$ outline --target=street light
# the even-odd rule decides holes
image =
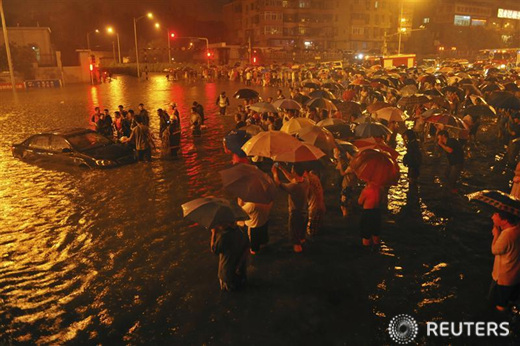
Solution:
[[[87,38],[87,49],[90,50],[90,42],[89,35],[92,33],[100,33],[99,29],[95,29],[94,31],[89,32],[88,31],[86,36]]]
[[[204,37],[179,37],[182,38],[193,39],[204,40],[206,43],[206,52],[207,64],[208,70],[210,67],[210,57],[211,55],[209,49],[209,42],[208,38]]]
[[[171,55],[171,41],[169,40],[176,38],[176,36],[174,32],[170,32],[169,30],[165,31],[167,32],[168,54],[168,63],[170,64],[172,60]]]
[[[136,55],[137,75],[138,79],[140,76],[139,60],[138,49],[138,44],[136,27],[136,23],[140,20],[146,17],[150,19],[154,18],[152,13],[147,13],[147,14],[137,18],[134,17],[133,20],[134,31],[135,47]]]
[[[121,63],[121,56],[120,43],[119,34],[114,32],[114,29],[112,27],[108,27],[107,30],[108,33],[111,34],[116,34],[118,49],[118,61],[120,65]],[[115,59],[115,52],[114,53],[114,61]],[[114,50],[115,51],[115,47]]]

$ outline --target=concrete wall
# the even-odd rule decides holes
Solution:
[[[28,46],[33,47],[39,63],[45,65],[55,65],[55,54],[51,42],[51,36],[50,38],[51,30],[47,27],[8,27],[7,30],[9,41],[19,46]],[[4,44],[3,30],[0,30],[0,45]]]

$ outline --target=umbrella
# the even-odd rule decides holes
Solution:
[[[315,125],[322,127],[334,125],[343,124],[347,124],[347,122],[345,120],[337,118],[327,118],[325,119],[320,121]]]
[[[360,139],[353,142],[353,144],[357,147],[359,151],[370,149],[377,149],[387,153],[395,160],[398,158],[399,154],[396,150],[387,145],[383,140],[379,138],[370,137],[368,138]]]
[[[245,202],[249,202],[267,204],[274,200],[277,190],[276,186],[270,176],[263,172],[255,166],[247,164],[238,164],[231,168],[220,171],[220,173],[224,188],[230,194],[241,199]]]
[[[361,115],[362,113],[362,109],[360,104],[356,102],[348,101],[350,102],[339,102],[335,103],[336,108],[344,115],[348,115],[357,117]]]
[[[370,113],[374,113],[379,110],[383,108],[390,107],[394,106],[390,103],[378,101],[372,104],[367,107],[367,111]]]
[[[516,84],[511,82],[504,85],[504,90],[508,91],[512,91],[515,92],[520,91],[520,88]]]
[[[302,86],[306,88],[319,89],[321,84],[322,83],[318,80],[314,79],[309,79],[311,80],[306,80],[302,81]]]
[[[419,117],[426,118],[431,117],[431,116],[440,114],[444,113],[444,110],[442,109],[436,108],[432,108],[419,115]]]
[[[365,122],[356,126],[354,133],[357,137],[363,138],[374,137],[378,137],[385,136],[392,133],[392,131],[382,124],[378,122]]]
[[[301,129],[305,127],[314,126],[315,124],[316,123],[312,120],[307,118],[297,117],[299,118],[292,118],[288,121],[284,123],[280,130],[282,132],[284,132],[292,135],[296,133]]]
[[[336,139],[341,139],[354,137],[355,136],[349,124],[338,124],[334,125],[330,125],[324,127],[331,132]]]
[[[310,97],[306,95],[304,95],[300,93],[299,93],[292,99],[301,105],[302,104],[303,104],[309,100],[310,100]],[[300,106],[301,107],[297,109],[299,109],[302,107]]]
[[[317,126],[311,126],[300,129],[297,134],[297,137],[307,143],[311,144],[325,152],[331,152],[336,146],[334,137],[332,133],[325,128]]]
[[[499,109],[505,109],[520,110],[520,99],[512,95],[507,96],[503,97],[498,97],[489,101],[489,104]]]
[[[330,112],[338,110],[337,109],[337,108],[330,100],[323,98],[315,98],[306,102],[306,105],[311,108],[324,109],[325,109]]]
[[[359,151],[357,147],[353,144],[347,141],[340,140],[336,140],[336,144],[338,149],[343,152],[347,152],[351,155],[353,156],[357,154]]]
[[[273,161],[290,162],[292,163],[299,162],[315,161],[326,155],[323,151],[316,147],[312,145],[305,143],[300,142],[300,146],[295,149],[291,151],[288,151],[272,156]]]
[[[371,84],[370,83],[370,82],[366,80],[362,79],[357,79],[353,81],[349,84],[352,85],[363,86]]]
[[[474,105],[465,109],[464,114],[465,115],[470,115],[476,117],[483,117],[481,116],[488,117],[494,117],[496,116],[496,112],[494,108],[490,106],[486,105]]]
[[[280,153],[293,150],[300,146],[301,142],[294,137],[284,132],[276,131],[265,131],[254,136],[242,146],[242,150],[249,156],[258,156],[270,158]]]
[[[407,85],[400,89],[400,92],[403,97],[415,95],[418,91],[417,87],[414,85]]]
[[[239,99],[244,99],[248,100],[251,99],[255,99],[259,97],[259,93],[256,91],[251,89],[243,88],[245,89],[240,89],[237,91],[235,93],[233,97]]]
[[[261,127],[257,125],[251,124],[240,128],[238,129],[246,132],[251,136],[253,136],[259,133],[264,131],[262,127]]]
[[[423,95],[440,96],[444,96],[441,92],[436,89],[430,89],[432,90],[427,90],[423,92],[425,94]]]
[[[374,78],[376,79],[372,79],[372,81],[370,82],[372,82],[384,85],[388,87],[389,85],[390,87],[390,81],[386,79],[380,78]]]
[[[520,217],[520,200],[508,194],[501,191],[495,190],[485,190],[469,194],[466,196],[472,201],[477,201],[485,204],[494,208],[495,209]]]
[[[316,90],[310,93],[309,94],[310,98],[324,98],[330,100],[336,99],[335,98],[335,96],[330,92],[326,90]]]
[[[389,154],[383,152],[375,149],[367,149],[357,154],[351,162],[350,166],[358,177],[362,180],[367,182],[371,182],[381,186],[395,185],[398,181],[399,175],[399,167]]]
[[[322,89],[323,88],[331,90],[338,92],[346,89],[345,88],[343,85],[342,85],[338,83],[334,82],[328,82],[330,83],[325,83],[322,85]]]
[[[502,87],[500,85],[496,84],[488,84],[481,86],[480,89],[483,92],[487,92],[498,91],[502,90]]]
[[[221,224],[232,223],[243,220],[248,220],[249,218],[247,214],[236,204],[225,199],[209,196],[211,197],[199,198],[186,203],[182,204],[183,216],[196,222],[200,225],[209,229]]]
[[[431,99],[424,95],[418,94],[415,95],[409,96],[405,96],[401,97],[397,103],[397,104],[402,107],[406,107],[414,105],[419,105],[431,102]]]
[[[278,112],[276,107],[272,104],[267,102],[259,102],[249,106],[250,109],[256,112],[261,113],[269,112],[276,113]]]
[[[346,90],[342,95],[342,99],[345,101],[349,101],[353,100],[356,96],[356,91],[352,89],[348,90]]]
[[[471,93],[469,94],[478,95],[482,95],[481,91],[476,88],[475,85],[471,84],[465,84],[461,86],[462,89]]]
[[[441,89],[443,93],[450,92],[457,93],[459,95],[461,92],[463,95],[463,91],[459,88],[454,86],[449,85],[451,86],[447,86]]]
[[[275,108],[279,109],[288,110],[299,110],[302,108],[301,104],[294,100],[290,99],[281,99],[273,102],[272,104]]]
[[[425,119],[425,122],[437,124],[441,124],[449,126],[456,128],[464,129],[465,125],[463,121],[459,118],[449,114],[439,114],[431,116]]]
[[[243,130],[232,130],[225,136],[223,140],[225,148],[241,157],[246,157],[247,155],[242,151],[242,147],[252,136]]]
[[[403,115],[403,111],[395,107],[387,107],[381,109],[376,112],[375,113],[378,119],[383,119],[389,122],[400,122],[404,121]]]
[[[423,75],[418,78],[418,81],[422,83],[428,83],[432,85],[436,84],[437,80],[437,78],[433,75]]]

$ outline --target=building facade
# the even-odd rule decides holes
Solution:
[[[25,46],[29,46],[34,52],[36,60],[39,66],[56,66],[56,53],[51,42],[51,31],[49,27],[8,27],[7,31],[10,43],[21,47]],[[2,33],[0,36],[0,45],[4,45],[4,38]],[[2,31],[0,27],[0,32]]]
[[[313,49],[317,50],[334,48],[335,44],[334,33],[334,0],[234,0],[224,6],[224,20],[228,26],[228,42],[232,44],[245,45],[251,44],[257,47],[274,47],[285,48],[289,47],[305,49]]]

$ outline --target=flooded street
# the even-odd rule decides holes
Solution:
[[[401,313],[412,314],[420,324],[432,320],[461,321],[485,318],[486,298],[492,269],[490,212],[480,212],[462,197],[448,198],[442,191],[439,180],[446,164],[444,157],[425,160],[418,194],[410,197],[404,173],[399,186],[391,189],[388,214],[381,234],[385,244],[380,254],[365,252],[360,245],[356,215],[344,222],[339,209],[337,189],[330,184],[325,187],[328,212],[323,233],[299,256],[292,253],[286,234],[286,197],[281,193],[275,206],[270,229],[271,243],[264,253],[252,258],[249,269],[250,288],[242,292],[227,294],[219,292],[217,277],[217,258],[209,251],[209,232],[182,219],[181,204],[196,197],[222,194],[219,171],[230,166],[230,158],[222,151],[222,138],[234,125],[233,117],[220,117],[215,101],[223,89],[230,95],[242,85],[235,83],[171,83],[159,74],[146,82],[123,76],[100,86],[68,85],[63,88],[1,93],[0,138],[0,342],[52,344],[74,343],[119,344],[165,343],[170,344],[382,344],[390,341],[385,330],[391,317]],[[140,163],[109,170],[95,170],[27,163],[12,157],[10,145],[21,141],[32,134],[56,128],[87,127],[95,106],[115,110],[119,104],[135,110],[141,101],[150,112],[152,133],[159,138],[157,108],[167,108],[171,101],[177,102],[181,116],[182,135],[180,157],[177,161],[162,161],[156,152],[152,164]],[[489,132],[483,138],[482,146],[467,163],[461,193],[467,193],[486,188],[507,189],[512,175],[495,156],[496,146]],[[193,139],[189,130],[189,109],[195,99],[205,107],[207,128],[201,138]],[[263,97],[276,95],[274,88],[257,89]],[[231,100],[230,114],[236,108],[237,100]],[[487,125],[482,130],[492,132],[492,126]]]

